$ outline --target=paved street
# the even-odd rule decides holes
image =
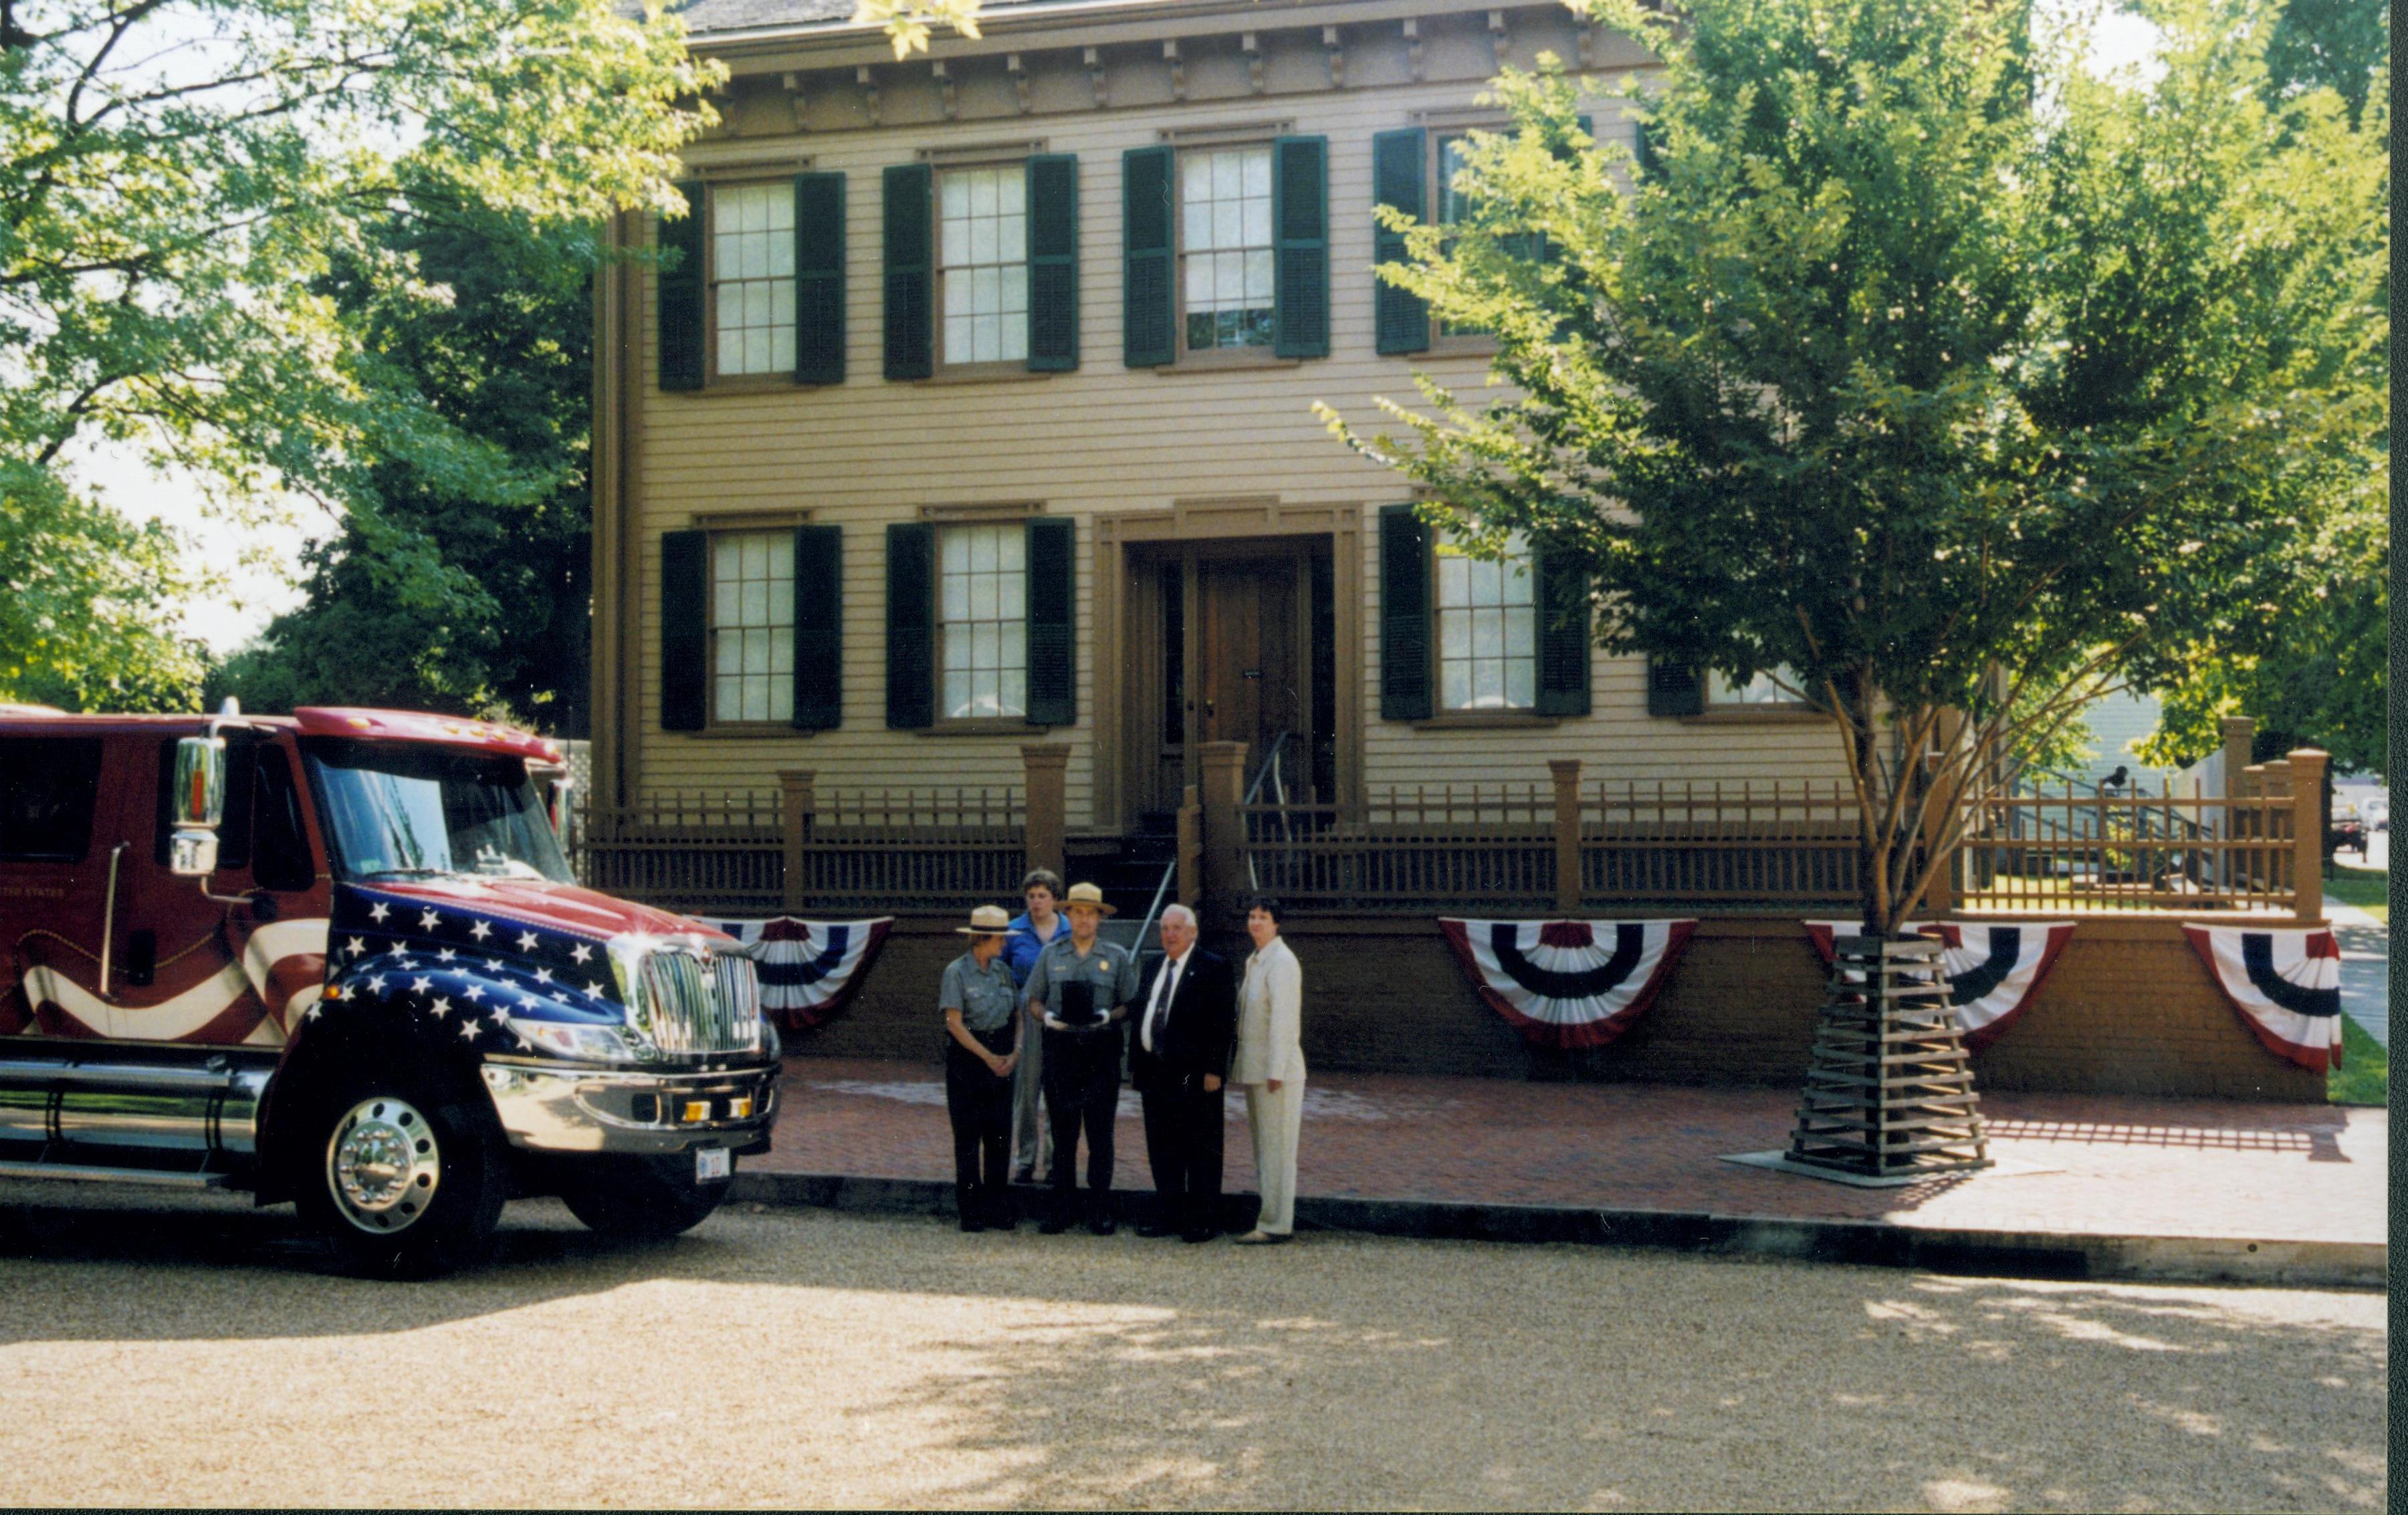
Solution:
[[[1579,1249],[1316,1236],[1255,1253],[1140,1239],[958,1234],[931,1221],[787,1211],[724,1213],[681,1243],[642,1250],[603,1244],[550,1204],[513,1206],[497,1265],[432,1285],[383,1285],[322,1275],[287,1214],[218,1199],[151,1201],[0,1188],[0,1246],[12,1285],[0,1304],[0,1381],[13,1408],[0,1500],[11,1504],[1528,1506],[1628,1508],[2377,1508],[2385,1495],[2385,1341],[2382,1295],[2014,1281]]]

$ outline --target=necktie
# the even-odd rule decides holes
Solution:
[[[1166,961],[1143,1030],[1143,1042],[1149,1053],[1154,1050],[1157,1032],[1175,987],[1175,979],[1183,963],[1183,958],[1176,962]]]

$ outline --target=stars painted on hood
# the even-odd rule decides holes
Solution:
[[[430,908],[422,911],[419,918],[420,926],[423,930],[434,930],[441,919],[437,912]]]
[[[437,996],[428,1007],[429,1013],[438,1020],[449,1014],[452,1007],[449,997]]]
[[[492,935],[492,927],[490,923],[482,919],[476,921],[470,931],[471,936],[480,943]]]
[[[390,908],[385,902],[380,900],[373,904],[368,912],[370,919],[379,923],[385,922],[391,912]]]
[[[574,963],[580,965],[585,965],[591,960],[593,950],[591,945],[580,943],[571,950],[571,958]]]
[[[367,949],[363,938],[354,936],[348,938],[345,950],[348,954],[355,958],[365,954]]]
[[[522,931],[517,937],[517,946],[522,952],[531,952],[536,949],[539,941],[538,935],[531,931]]]

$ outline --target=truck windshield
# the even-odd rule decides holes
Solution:
[[[322,797],[340,876],[352,879],[454,875],[573,881],[547,817],[521,761],[408,744],[319,739],[304,744],[312,786]]]

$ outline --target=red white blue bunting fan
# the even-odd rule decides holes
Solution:
[[[1969,1045],[1979,1048],[1999,1036],[2029,1005],[2073,933],[2074,922],[1985,925],[1953,922],[1909,922],[1907,931],[1939,939],[1943,944],[1942,965],[1957,1023]],[[1861,934],[1860,922],[1809,921],[1804,922],[1815,948],[1828,965],[1835,960],[1835,938]]]
[[[2185,934],[2223,993],[2260,1040],[2273,1052],[2313,1071],[2324,1072],[2341,1065],[2343,1046],[2340,992],[2340,950],[2330,929],[2258,930],[2186,924]]]
[[[1605,1046],[1622,1034],[1648,1007],[1688,943],[1695,920],[1623,922],[1552,921],[1486,921],[1440,918],[1439,924],[1485,1003],[1533,1043],[1568,1049]]]
[[[777,1014],[790,1029],[819,1025],[839,1010],[856,990],[892,926],[893,917],[849,922],[824,922],[782,917],[767,920],[710,920],[704,923],[737,939],[757,965],[764,1010]]]

